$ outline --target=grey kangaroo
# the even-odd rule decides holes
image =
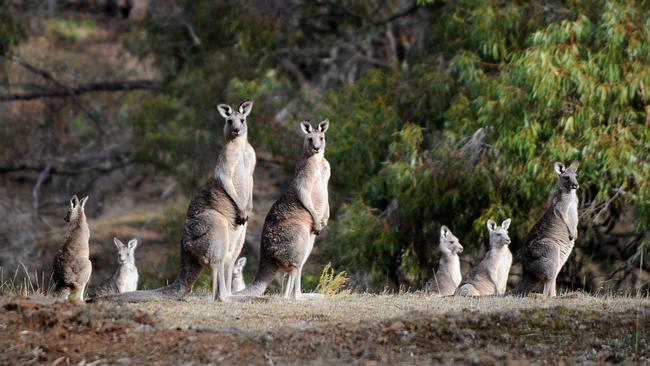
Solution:
[[[487,225],[489,236],[490,248],[481,261],[466,274],[456,291],[454,295],[467,296],[501,295],[505,293],[509,273],[512,262],[512,255],[508,247],[511,241],[508,234],[508,229],[512,219],[505,219],[500,227],[492,219],[488,219]]]
[[[522,270],[522,279],[516,288],[510,292],[514,295],[524,295],[536,289],[539,285],[543,283],[543,294],[549,296],[556,297],[556,279],[561,269],[566,262],[573,248],[577,236],[578,214],[578,200],[576,191],[579,187],[577,179],[577,170],[580,162],[575,161],[567,168],[562,163],[556,162],[554,166],[557,177],[557,187],[553,194],[550,206],[541,218],[531,229],[526,238],[526,244],[521,252]]]
[[[87,202],[88,196],[84,197],[80,202],[75,194],[70,201],[70,207],[64,220],[68,223],[63,243],[54,259],[52,278],[54,282],[54,292],[58,297],[67,299],[72,293],[75,297],[75,301],[84,301],[84,292],[91,275],[92,269],[92,265],[89,259],[89,240],[90,234],[84,210],[85,203]]]
[[[330,166],[324,155],[326,143],[325,134],[329,126],[329,120],[323,120],[315,130],[309,122],[301,122],[301,129],[304,134],[303,149],[303,157],[297,167],[295,176],[287,191],[274,203],[266,217],[262,233],[260,267],[252,283],[243,291],[236,293],[236,295],[262,295],[279,270],[289,275],[284,297],[296,299],[301,296],[301,273],[303,266],[310,254],[316,237],[328,222],[330,211],[328,197],[328,183],[330,176]]]
[[[137,238],[130,240],[126,245],[117,238],[113,238],[114,243],[118,251],[117,255],[118,267],[113,276],[108,279],[99,285],[91,289],[93,296],[102,296],[110,294],[129,292],[136,291],[138,282],[139,276],[134,257],[134,251],[138,244]]]
[[[202,189],[193,197],[188,208],[181,240],[180,267],[176,280],[171,285],[158,289],[147,291],[137,291],[109,297],[104,299],[126,302],[134,302],[183,297],[188,294],[204,266],[212,270],[212,299],[225,302],[231,293],[232,274],[234,263],[240,252],[244,242],[248,219],[253,207],[252,195],[253,185],[253,174],[256,163],[255,151],[247,141],[247,117],[251,111],[253,103],[249,101],[242,104],[237,111],[224,104],[218,106],[219,113],[225,119],[224,134],[226,142],[220,153],[214,172]]]
[[[455,291],[462,279],[459,254],[464,250],[458,239],[449,229],[447,226],[443,225],[440,232],[440,241],[439,246],[441,254],[438,270],[435,273],[434,283],[429,286],[434,292],[441,296],[446,296],[453,295]]]
[[[243,275],[243,269],[246,263],[246,257],[241,257],[236,261],[233,272],[232,285],[232,293],[242,291],[246,287]]]

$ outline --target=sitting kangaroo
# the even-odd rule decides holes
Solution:
[[[550,206],[541,218],[533,227],[527,235],[525,247],[521,250],[522,270],[522,279],[516,288],[510,292],[514,295],[524,295],[534,290],[543,282],[543,293],[548,296],[556,297],[556,280],[560,270],[566,262],[571,252],[577,237],[578,213],[578,200],[576,191],[579,187],[577,176],[578,162],[574,161],[567,169],[562,163],[556,162],[554,167],[557,177],[557,187],[553,195]]]
[[[458,238],[449,230],[447,226],[443,225],[440,232],[440,242],[439,246],[441,253],[439,267],[435,274],[434,282],[428,288],[432,288],[432,292],[436,293],[441,296],[446,296],[453,295],[462,278],[460,267],[459,253],[463,252],[463,247],[459,242]]]
[[[490,248],[481,261],[473,268],[468,272],[455,292],[455,295],[468,296],[500,295],[505,293],[509,273],[512,262],[512,255],[508,247],[511,241],[508,234],[508,228],[511,222],[511,219],[504,220],[501,226],[497,226],[496,222],[489,218],[487,225],[489,233],[489,238]]]
[[[226,142],[220,153],[214,172],[202,189],[194,196],[189,205],[181,240],[180,255],[180,268],[176,280],[171,285],[158,289],[146,291],[138,291],[105,297],[97,300],[114,300],[124,302],[134,302],[184,297],[188,294],[204,266],[212,270],[212,299],[225,302],[231,293],[232,274],[234,263],[240,252],[244,243],[248,218],[252,210],[253,173],[256,165],[256,153],[247,140],[247,116],[251,113],[253,102],[247,101],[242,104],[236,112],[225,103],[218,106],[219,113],[225,119],[224,134]]]
[[[101,284],[92,289],[93,296],[102,296],[110,294],[129,292],[136,291],[139,277],[137,267],[135,266],[134,251],[138,244],[137,239],[131,239],[126,246],[118,238],[112,238],[118,250],[118,267],[113,276]]]
[[[301,129],[304,134],[303,157],[297,167],[295,176],[287,191],[274,203],[266,217],[262,233],[260,266],[253,282],[243,291],[235,295],[262,295],[279,270],[289,274],[284,297],[296,299],[301,296],[301,273],[303,266],[310,254],[316,237],[327,224],[330,215],[327,186],[330,176],[330,165],[324,156],[325,146],[325,133],[329,126],[329,120],[323,120],[315,130],[309,122],[301,122]]]
[[[243,269],[246,263],[246,257],[240,257],[236,262],[234,266],[233,272],[232,285],[232,293],[235,293],[241,291],[246,288],[243,275]]]
[[[91,275],[92,269],[92,265],[89,259],[89,240],[90,234],[84,210],[84,206],[88,199],[88,195],[80,201],[75,194],[70,201],[70,207],[64,220],[69,223],[65,234],[63,243],[54,259],[52,278],[54,282],[54,292],[58,297],[67,299],[72,293],[77,301],[84,301],[84,292]]]

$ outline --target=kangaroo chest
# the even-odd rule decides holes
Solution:
[[[561,207],[568,221],[567,224],[571,228],[573,232],[577,232],[578,218],[578,200],[577,195],[575,190],[572,190],[568,196],[566,202],[564,202],[564,207]],[[575,242],[575,239],[569,241],[564,245],[560,245],[559,258],[560,266],[558,266],[558,270],[563,267],[567,260],[571,252]]]
[[[460,268],[460,264],[459,257],[456,255],[452,255],[447,262],[448,267],[447,270],[449,273],[455,285],[458,286],[462,280],[462,276]]]
[[[227,156],[225,160],[227,166],[225,168],[229,177],[232,179],[233,184],[238,196],[246,200],[248,199],[253,185],[253,177],[252,173],[254,161],[254,157],[250,151],[245,147],[233,148],[226,152]]]
[[[119,293],[129,292],[137,290],[138,274],[137,270],[134,265],[128,266],[126,265],[119,268],[116,274],[116,284]]]
[[[310,192],[311,199],[315,209],[318,215],[322,216],[324,213],[328,199],[327,182],[327,175],[326,168],[323,163],[320,162],[312,164],[310,168],[310,172],[313,176],[314,180]]]
[[[501,251],[497,264],[497,283],[500,290],[503,290],[506,286],[510,268],[512,263],[512,257],[511,253],[507,247],[504,247]]]

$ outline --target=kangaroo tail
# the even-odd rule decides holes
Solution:
[[[460,286],[456,289],[456,290],[454,294],[456,296],[480,296],[480,294],[474,286],[470,284],[465,284]]]
[[[145,290],[129,292],[104,296],[98,296],[90,299],[90,302],[106,301],[127,302],[144,302],[158,300],[179,299],[184,297],[191,289],[203,267],[190,253],[183,249],[181,244],[180,265],[180,269],[176,279],[173,283],[167,286],[151,290]]]
[[[506,295],[515,296],[524,296],[535,289],[539,285],[540,281],[535,279],[533,276],[524,272],[521,280],[517,286],[508,292]]]
[[[240,295],[249,296],[258,296],[262,295],[276,275],[278,273],[279,269],[276,263],[265,258],[261,258],[260,267],[257,273],[253,282],[244,289],[234,294],[238,296]]]

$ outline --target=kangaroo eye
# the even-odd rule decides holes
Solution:
[[[240,120],[241,123],[245,123],[245,121],[243,118],[241,119]]]
[[[232,120],[228,120],[228,124],[231,125],[232,125],[233,121]]]
[[[311,144],[313,141],[313,140],[310,136],[309,141]]]
[[[322,137],[320,137],[320,140],[323,141],[325,139]]]

